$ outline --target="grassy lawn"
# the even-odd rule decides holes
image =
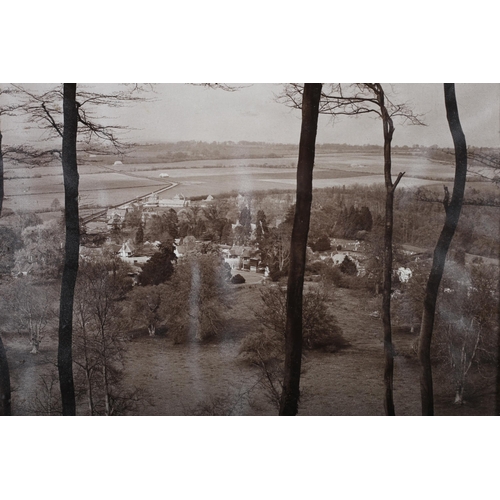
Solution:
[[[276,409],[266,398],[259,383],[260,371],[241,360],[238,355],[241,339],[260,327],[254,312],[260,305],[260,290],[264,285],[248,283],[233,287],[233,307],[229,312],[227,325],[218,338],[210,342],[176,345],[163,332],[152,338],[142,331],[128,334],[124,361],[126,386],[139,388],[152,404],[145,404],[140,412],[146,415],[185,415],[217,409],[236,415],[277,415]],[[383,352],[381,320],[370,315],[380,306],[380,300],[361,290],[335,289],[331,306],[351,347],[334,354],[317,351],[306,352],[303,365],[302,394],[299,415],[383,415]],[[41,376],[54,371],[53,363],[56,358],[56,336],[45,338],[39,355],[30,355],[28,338],[12,332],[3,335],[11,370],[14,410],[16,414],[28,414]],[[419,368],[411,347],[416,335],[397,328],[393,337],[397,354],[395,362],[395,405],[397,415],[420,415]],[[436,415],[481,415],[493,413],[494,397],[493,389],[483,382],[483,389],[470,397],[466,405],[454,407],[452,389],[444,376],[445,370],[439,367],[435,371]]]

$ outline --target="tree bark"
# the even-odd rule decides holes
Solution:
[[[420,331],[418,355],[421,367],[420,383],[421,395],[422,415],[434,416],[434,405],[431,357],[431,346],[434,324],[437,298],[440,284],[443,275],[446,258],[449,248],[457,227],[463,202],[465,189],[467,169],[467,151],[466,140],[460,122],[454,84],[444,83],[444,93],[447,118],[455,149],[455,174],[453,192],[450,202],[445,195],[444,205],[446,214],[445,222],[435,247],[432,266],[427,283],[424,299],[424,306],[421,323]]]
[[[0,217],[1,215],[3,206],[4,194],[4,169],[3,154],[2,141],[3,137],[1,131],[0,132]]]
[[[76,83],[65,83],[63,102],[64,125],[62,147],[62,161],[65,195],[65,217],[66,235],[64,265],[61,288],[59,326],[58,365],[63,415],[76,415],[76,409],[72,359],[73,309],[76,279],[78,271],[80,230],[79,225],[78,191],[79,179],[76,146],[77,142],[78,112],[76,100]]]
[[[386,193],[385,208],[384,249],[383,259],[382,314],[384,345],[384,408],[387,416],[395,416],[395,410],[393,392],[394,357],[394,349],[392,339],[391,308],[392,279],[393,265],[393,243],[394,193],[397,186],[404,173],[400,173],[393,184],[392,177],[392,156],[391,149],[393,136],[395,128],[391,117],[385,105],[385,94],[380,84],[375,84],[374,88],[382,117],[384,140],[384,177]]]
[[[284,380],[280,403],[279,415],[296,415],[298,411],[300,377],[302,352],[302,317],[303,287],[306,257],[307,240],[309,229],[312,198],[312,182],[320,97],[322,84],[305,84],[302,103],[302,120],[297,171],[297,187],[296,206],[290,246],[290,261],[287,290]]]
[[[11,416],[11,396],[10,375],[8,363],[4,345],[0,335],[0,416]],[[4,190],[4,167],[3,160],[2,139],[2,135],[0,130],[0,217],[3,208]]]
[[[0,416],[11,416],[11,395],[10,376],[8,364],[5,349],[0,335]]]

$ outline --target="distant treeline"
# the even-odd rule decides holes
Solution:
[[[145,144],[137,145],[124,157],[103,156],[84,158],[91,162],[104,162],[108,165],[110,161],[120,160],[126,163],[164,163],[191,160],[216,160],[239,159],[278,158],[294,157],[298,154],[297,144],[273,143],[246,141],[235,142],[231,141],[218,142],[188,141],[178,141],[180,142]],[[429,147],[416,144],[411,146],[393,146],[393,152],[397,155],[406,155],[424,157],[436,161],[453,162],[453,150],[439,147],[435,145]],[[323,143],[316,146],[317,154],[357,153],[362,154],[382,154],[382,146],[370,144],[358,145],[331,143]]]

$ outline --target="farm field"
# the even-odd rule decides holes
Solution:
[[[244,284],[233,288],[234,307],[229,313],[227,326],[219,338],[211,342],[174,345],[169,337],[162,334],[152,338],[145,332],[124,332],[126,353],[124,358],[125,384],[139,389],[154,398],[154,405],[146,404],[141,411],[141,415],[188,415],[198,412],[204,402],[208,407],[218,400],[235,415],[276,415],[278,411],[268,402],[260,385],[258,370],[244,363],[238,355],[241,340],[258,327],[253,308],[258,307],[261,285]],[[351,343],[351,347],[334,354],[317,351],[307,351],[304,360],[304,371],[301,382],[302,396],[299,415],[383,415],[383,354],[381,321],[369,315],[379,307],[380,299],[361,291],[335,288],[332,306],[346,339]],[[56,332],[44,341],[40,354],[36,356],[29,354],[29,341],[13,331],[4,335],[14,389],[14,413],[25,414],[31,411],[24,401],[33,400],[41,376],[49,374],[56,356]],[[410,352],[415,335],[396,330],[394,342],[396,351],[395,376],[395,406],[398,415],[419,415],[420,404],[418,360]],[[436,415],[485,415],[493,413],[494,395],[489,388],[471,397],[464,406],[453,406],[453,392],[443,377],[443,367],[438,367],[435,380],[436,400]],[[83,403],[79,411],[86,411]]]
[[[234,191],[255,191],[277,189],[289,190],[295,188],[295,157],[283,158],[210,160],[202,160],[157,164],[137,163],[105,167],[96,165],[80,165],[81,205],[109,206],[122,203],[139,196],[144,196],[169,182],[175,182],[179,185],[162,195],[169,198],[181,193],[187,197],[213,195]],[[63,203],[63,181],[60,167],[53,166],[9,170],[7,165],[5,188],[6,196],[5,207],[14,210],[47,210],[55,198]],[[341,153],[337,155],[317,155],[314,188],[337,186],[368,185],[382,182],[382,159],[375,155]],[[408,156],[394,156],[393,172],[406,171],[400,186],[411,187],[440,183],[452,173],[450,165],[433,162],[427,159]],[[161,171],[168,171],[168,181],[158,178]],[[423,179],[429,176],[436,180]]]

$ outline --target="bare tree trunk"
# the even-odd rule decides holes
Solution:
[[[286,313],[284,381],[280,404],[279,415],[297,415],[298,408],[302,350],[302,315],[303,287],[306,257],[307,240],[309,229],[312,198],[312,182],[320,97],[322,84],[315,84],[305,84],[302,103],[302,121],[297,172],[297,192],[295,213],[291,239],[289,272],[288,276]]]
[[[7,358],[4,345],[0,335],[0,416],[11,416],[11,396],[10,375]],[[4,195],[4,167],[3,160],[2,139],[2,135],[0,130],[0,217],[2,211]]]
[[[0,214],[1,216],[3,206],[4,194],[4,169],[3,156],[2,141],[3,137],[1,131],[0,132]]]
[[[439,286],[443,275],[446,257],[458,223],[463,202],[465,189],[467,169],[467,149],[465,136],[460,123],[454,85],[444,83],[444,90],[447,118],[455,149],[455,175],[453,193],[450,201],[447,189],[445,193],[444,205],[446,214],[445,222],[434,251],[433,261],[426,288],[424,299],[424,306],[420,330],[418,355],[421,366],[420,384],[421,392],[422,415],[434,415],[433,387],[431,357],[431,345]]]
[[[387,416],[395,416],[393,393],[394,351],[392,340],[391,307],[392,280],[393,262],[394,192],[404,173],[400,173],[393,184],[392,177],[392,161],[391,148],[394,129],[393,121],[385,106],[385,94],[380,84],[376,84],[375,89],[382,117],[384,138],[384,176],[386,193],[385,210],[384,251],[383,260],[382,315],[384,339],[384,408]]]
[[[1,337],[0,338],[0,416],[11,416],[11,395],[10,376],[8,364],[5,349]]]
[[[500,416],[500,298],[497,305],[497,337],[496,370],[496,392],[495,411],[495,415]],[[499,235],[500,233],[500,218],[499,220]],[[498,285],[500,290],[500,282]],[[500,259],[500,255],[498,255],[499,260]],[[499,251],[500,253],[500,246]]]
[[[62,160],[65,194],[65,213],[66,235],[64,267],[62,278],[60,304],[58,357],[58,365],[63,415],[76,415],[76,409],[72,359],[73,307],[76,281],[78,270],[80,232],[79,225],[78,191],[79,179],[76,148],[78,121],[78,113],[76,99],[76,83],[65,83],[63,103],[64,123],[62,153]]]

